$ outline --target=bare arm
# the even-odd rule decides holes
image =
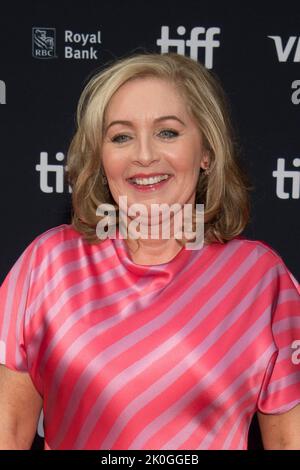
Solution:
[[[19,372],[13,371],[0,364],[0,450],[17,449],[30,449],[35,435],[40,412],[42,408],[42,398],[36,390],[28,373]]]
[[[258,412],[258,420],[261,432],[264,448],[267,450],[300,450],[300,405],[294,406],[294,408],[287,412],[279,415],[269,415]]]

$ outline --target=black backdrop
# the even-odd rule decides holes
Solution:
[[[50,227],[69,221],[70,205],[70,191],[62,179],[62,168],[69,143],[75,128],[75,115],[77,100],[89,76],[109,61],[131,53],[145,51],[162,52],[167,49],[190,55],[195,53],[197,58],[218,75],[231,101],[233,118],[241,146],[242,156],[255,187],[252,197],[252,220],[245,233],[248,237],[265,241],[278,251],[295,277],[300,280],[300,226],[299,213],[300,191],[300,141],[299,132],[300,76],[300,3],[286,1],[276,6],[270,2],[201,1],[197,0],[174,1],[157,1],[86,0],[80,4],[63,0],[59,2],[26,0],[26,2],[0,2],[0,145],[1,167],[1,282],[22,251],[34,237]],[[260,447],[259,431],[255,420],[250,432],[249,443],[250,449]],[[43,442],[37,438],[34,446],[39,447]]]

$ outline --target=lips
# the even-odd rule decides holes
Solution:
[[[147,174],[141,173],[135,174],[126,179],[129,180],[136,178],[148,178],[158,176],[166,175],[171,176],[169,173],[165,172],[161,172],[159,173],[151,173]]]
[[[148,185],[146,186],[159,183],[169,178],[170,177],[168,174],[164,174],[164,175],[153,176],[144,178],[139,178],[135,177],[130,179],[129,182],[129,183],[137,185],[143,185],[141,186]]]
[[[154,191],[158,190],[166,185],[172,179],[172,175],[165,173],[156,173],[155,176],[149,174],[146,176],[140,177],[142,176],[136,176],[132,177],[127,180],[131,187],[138,191]]]

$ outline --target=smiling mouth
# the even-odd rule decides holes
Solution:
[[[171,175],[167,174],[164,174],[160,175],[148,177],[146,177],[140,178],[142,177],[137,177],[129,178],[128,181],[132,184],[140,186],[148,186],[157,184],[170,178]]]

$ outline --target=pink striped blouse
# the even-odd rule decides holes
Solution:
[[[43,398],[45,449],[246,449],[249,426],[254,413],[258,410],[264,413],[283,413],[300,403],[300,286],[277,253],[264,242],[238,237],[224,244],[216,243],[194,250],[183,249],[168,263],[150,266],[135,264],[129,256],[125,239],[108,239],[98,245],[89,245],[68,223],[52,228],[35,238],[27,247],[7,275],[0,289],[0,362],[13,370],[28,371],[35,386]]]

